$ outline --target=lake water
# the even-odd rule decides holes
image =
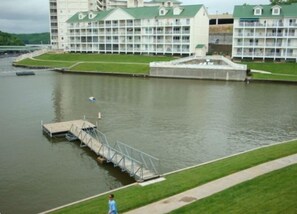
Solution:
[[[35,70],[36,76],[16,76],[15,72],[25,69],[11,67],[12,58],[1,58],[0,63],[0,134],[1,138],[0,149],[0,213],[36,213],[132,183],[134,181],[128,175],[110,165],[99,165],[96,161],[96,156],[86,148],[80,148],[78,143],[71,143],[62,138],[49,139],[41,132],[41,121],[50,122],[82,119],[85,115],[90,122],[98,122],[100,131],[104,132],[111,143],[118,140],[161,159],[162,173],[169,172],[261,146],[297,138],[297,85],[234,82],[169,79],[133,78],[108,76],[62,74],[51,71]],[[97,100],[94,104],[88,101],[89,96],[94,96]],[[97,121],[98,112],[102,113],[102,119]]]

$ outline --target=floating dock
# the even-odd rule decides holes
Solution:
[[[78,140],[81,142],[80,147],[87,147],[97,154],[99,162],[108,162],[113,163],[115,167],[119,167],[123,172],[127,172],[132,177],[141,182],[144,181],[160,177],[160,161],[156,158],[143,152],[133,148],[125,144],[117,141],[113,147],[108,142],[106,136],[97,129],[96,125],[84,120],[72,120],[74,121],[60,122],[56,123],[42,124],[43,132],[47,134],[51,137],[56,136],[65,136],[69,141],[73,141]]]
[[[19,76],[24,76],[35,75],[35,73],[31,71],[23,71],[19,72],[16,72],[16,75]]]
[[[70,131],[71,127],[71,126],[75,126],[81,129],[83,129],[83,127],[94,128],[96,128],[96,125],[84,120],[72,120],[74,121],[61,122],[45,124],[42,124],[43,131],[49,135],[51,137],[59,135],[65,135]]]

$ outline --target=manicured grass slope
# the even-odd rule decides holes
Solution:
[[[262,74],[254,73],[253,76],[254,79],[281,80],[293,81],[297,81],[297,63],[284,63],[264,62],[266,63],[258,62],[243,62],[243,63],[248,65],[248,68],[253,69],[267,71],[272,73],[272,75],[270,74]]]
[[[241,170],[275,159],[297,153],[297,141],[294,141],[285,143],[252,151],[247,153],[235,156],[184,171],[166,176],[166,181],[154,184],[146,187],[134,186],[124,189],[115,192],[116,198],[120,213],[124,212],[147,204],[192,188]],[[107,195],[65,208],[54,213],[107,213]]]
[[[148,64],[122,64],[104,63],[82,63],[78,65],[71,68],[72,71],[82,71],[80,72],[86,71],[105,72],[113,73],[117,73],[136,74],[147,74],[149,69],[149,68]]]
[[[60,54],[52,54],[48,53],[50,54],[45,54],[35,58],[45,60],[70,61],[74,61],[78,62],[83,61],[89,61],[98,62],[98,61],[105,62],[118,62],[143,63],[147,63],[155,61],[168,61],[173,59],[173,57],[161,56],[154,56],[136,55],[116,54],[74,54],[70,53]]]
[[[55,61],[38,61],[30,59],[26,59],[21,61],[15,64],[17,64],[18,65],[34,67],[42,67],[57,68],[61,68],[68,67],[74,64],[73,62]]]
[[[280,170],[275,171],[252,180],[243,183],[207,198],[201,200],[172,212],[170,213],[177,214],[184,213],[191,214],[202,213],[213,214],[220,213],[224,214],[241,213],[249,214],[262,213],[297,213],[297,208],[296,204],[297,198],[297,184],[296,180],[297,170],[297,165],[293,165]]]
[[[80,63],[70,69],[71,71],[88,72],[118,73],[135,74],[149,74],[149,63],[157,61],[168,61],[173,59],[173,57],[163,56],[154,56],[136,55],[114,54],[69,54],[71,53],[57,54],[49,53],[34,58],[37,60],[27,59],[23,60],[17,63],[19,65],[34,67],[40,67],[63,68],[67,68],[77,63]]]

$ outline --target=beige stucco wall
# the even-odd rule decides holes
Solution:
[[[195,53],[195,51],[197,44],[204,44],[206,47],[206,52],[208,51],[209,35],[209,19],[208,14],[204,6],[198,11],[198,12],[195,17],[191,20],[191,45],[190,49],[192,53]]]

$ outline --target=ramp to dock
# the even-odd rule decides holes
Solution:
[[[43,131],[51,137],[58,135],[68,135],[69,139],[78,139],[81,143],[81,147],[87,147],[89,148],[99,156],[97,157],[104,159],[108,162],[113,163],[115,167],[119,167],[123,172],[127,172],[130,176],[135,178],[135,180],[140,181],[144,181],[155,178],[160,177],[160,161],[156,158],[141,151],[131,147],[125,144],[120,142],[116,142],[112,147],[109,143],[105,135],[99,131],[95,125],[87,121],[81,120],[77,120],[75,121],[71,121],[58,123],[46,124],[43,125]]]

